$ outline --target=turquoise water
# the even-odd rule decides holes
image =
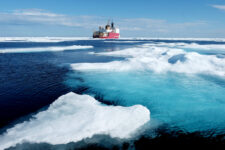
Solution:
[[[116,104],[126,106],[131,106],[137,104],[145,105],[151,112],[151,119],[161,124],[165,124],[170,126],[178,128],[187,132],[204,131],[208,131],[215,130],[219,133],[224,133],[223,129],[225,128],[225,120],[224,116],[225,112],[225,100],[224,96],[225,90],[225,81],[218,77],[203,75],[192,75],[173,73],[158,74],[150,71],[141,71],[115,72],[92,71],[79,73],[76,72],[68,74],[68,79],[66,80],[66,84],[74,88],[79,87],[90,87],[86,92],[93,95],[101,95],[105,101],[109,101]],[[76,80],[79,78],[83,80]]]

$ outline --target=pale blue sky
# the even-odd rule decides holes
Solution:
[[[99,25],[104,25],[108,19],[113,19],[115,23],[121,30],[121,36],[124,37],[203,37],[208,38],[213,37],[225,37],[225,0],[116,0],[112,1],[100,0],[24,0],[8,0],[6,1],[0,1],[0,36],[91,36],[93,30],[97,29]]]

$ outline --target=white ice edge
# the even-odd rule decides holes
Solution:
[[[89,37],[0,37],[0,42],[57,42],[70,41],[85,40],[90,40],[93,38]]]
[[[82,40],[105,40],[103,39],[94,39],[91,37],[0,37],[0,42],[60,42],[65,41]],[[119,39],[124,40],[174,40],[179,41],[183,40],[190,41],[212,41],[225,42],[225,38],[165,38],[143,37],[122,37]]]
[[[85,138],[91,137],[96,134],[106,134],[112,137],[125,138],[130,138],[139,128],[150,120],[150,111],[145,107],[141,105],[135,105],[130,107],[114,106],[110,106],[104,105],[99,102],[92,97],[88,95],[79,95],[71,92],[58,98],[57,100],[50,105],[48,109],[37,114],[31,119],[22,123],[18,124],[13,127],[9,129],[2,135],[0,135],[0,149],[9,148],[7,147],[14,146],[19,143],[28,142],[35,143],[46,142],[52,144],[65,144],[71,142],[76,142],[81,140]]]
[[[195,43],[191,42],[193,43],[184,43],[180,42],[172,43],[158,42],[160,43],[147,43],[142,45],[143,47],[156,46],[161,46],[175,48],[187,48],[191,49],[206,50],[225,50],[225,44],[206,44],[202,45]]]
[[[221,42],[225,42],[225,38],[162,38],[158,37],[160,38],[152,37],[123,37],[119,39],[128,40],[170,40],[183,41],[181,40],[190,41],[214,41]]]
[[[187,52],[183,50],[178,48],[174,48],[142,45],[142,46],[116,51],[109,52],[95,53],[93,54],[100,55],[122,57],[126,60],[108,62],[106,63],[81,63],[71,64],[71,68],[75,70],[86,71],[96,70],[109,71],[119,71],[150,70],[158,73],[175,72],[179,73],[196,74],[209,74],[216,75],[224,77],[225,75],[225,58],[219,58],[214,55],[202,55],[196,52]],[[175,61],[174,63],[170,63],[171,59]],[[183,61],[180,59],[186,59]]]
[[[10,48],[0,49],[0,53],[17,53],[32,52],[37,52],[52,51],[60,51],[69,50],[82,49],[86,49],[93,48],[93,46],[83,45],[85,46],[81,45],[73,45],[71,46],[59,46],[45,47],[41,47],[25,48]]]

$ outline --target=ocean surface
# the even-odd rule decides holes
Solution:
[[[139,38],[124,38],[117,40],[96,40],[89,38],[26,37],[22,38],[0,38],[0,149],[10,149],[14,150],[29,149],[95,149],[138,149],[149,148],[154,145],[191,145],[195,144],[225,146],[225,39],[219,39]]]

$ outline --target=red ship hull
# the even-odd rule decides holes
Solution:
[[[118,33],[111,32],[106,35],[102,34],[93,35],[93,38],[97,38],[106,39],[118,39],[120,36],[120,34]]]
[[[117,39],[121,36],[120,35],[119,33],[110,32],[112,33],[108,33],[108,36],[102,36],[101,38],[101,36],[98,38],[107,39]]]

